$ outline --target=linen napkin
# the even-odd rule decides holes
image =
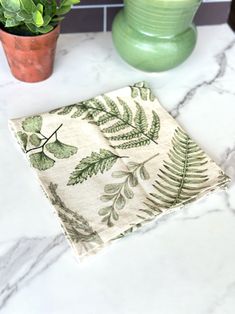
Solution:
[[[23,118],[11,120],[10,124],[23,150],[40,181],[42,187],[55,209],[66,236],[80,259],[95,253],[107,244],[132,232],[139,227],[158,216],[194,200],[212,191],[216,188],[225,186],[229,179],[224,173],[202,150],[164,109],[145,83],[139,83],[84,101],[45,113]]]

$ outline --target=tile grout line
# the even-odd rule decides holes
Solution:
[[[110,8],[115,7],[123,7],[124,4],[122,3],[118,3],[120,4],[107,4],[87,5],[74,5],[72,9],[87,9],[102,8],[106,7],[106,10],[109,6]],[[206,3],[218,3],[231,2],[231,0],[204,0],[201,2]]]
[[[103,32],[107,32],[107,6],[104,6],[103,9]]]
[[[107,8],[117,8],[122,7],[125,5],[122,3],[118,4],[106,4],[88,5],[75,5],[71,8],[75,10],[80,9],[94,9],[101,8],[106,10],[107,12]],[[231,2],[231,0],[203,0],[203,3],[209,3],[213,4],[214,3],[218,3]]]
[[[123,4],[111,4],[107,5],[76,5],[71,8],[75,10],[80,9],[92,9],[103,8],[104,10],[105,6],[107,11],[107,8],[114,8],[123,7]]]

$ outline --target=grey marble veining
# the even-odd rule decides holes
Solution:
[[[216,87],[216,82],[218,79],[223,77],[226,71],[227,63],[227,61],[226,52],[233,49],[235,44],[235,39],[228,43],[225,48],[221,49],[223,50],[214,56],[214,57],[217,64],[217,70],[211,78],[201,82],[194,86],[185,94],[183,98],[170,112],[172,116],[176,118],[179,116],[181,108],[185,106],[189,103],[196,93],[200,88],[207,87],[215,85]],[[228,91],[221,89],[220,92],[226,92],[231,93],[231,91]]]
[[[68,248],[68,244],[62,234],[52,237],[45,237],[31,238],[25,237],[21,238],[11,245],[9,249],[5,253],[0,256],[0,310],[4,308],[4,307],[10,299],[17,291],[30,283],[34,278],[42,273],[55,263]]]

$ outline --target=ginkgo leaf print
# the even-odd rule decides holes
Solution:
[[[154,190],[147,199],[146,205],[147,205],[149,209],[159,212],[163,209],[171,208],[187,202],[196,196],[207,187],[206,183],[208,180],[207,169],[206,165],[208,161],[207,157],[197,144],[190,139],[187,134],[178,127],[175,131],[172,141],[172,146],[168,153],[168,159],[164,160],[163,164],[158,173],[158,177],[153,185]]]
[[[22,146],[24,152],[29,155],[29,159],[33,167],[41,171],[47,170],[53,167],[56,161],[55,159],[61,159],[68,158],[77,153],[77,147],[70,145],[64,143],[58,140],[58,133],[61,128],[64,124],[60,124],[51,134],[47,135],[47,130],[42,130],[43,124],[43,120],[41,116],[34,116],[26,118],[22,121],[22,128],[25,132],[21,131],[17,132],[17,136]],[[53,155],[51,159],[50,154]]]
[[[22,123],[22,127],[24,131],[28,132],[32,132],[39,133],[41,129],[42,125],[42,117],[40,116],[32,116],[34,117],[29,117],[25,119]]]
[[[17,136],[22,147],[23,151],[25,151],[27,147],[28,137],[28,136],[25,132],[19,131],[17,132]]]
[[[54,160],[48,156],[42,151],[42,152],[35,153],[30,155],[29,158],[30,161],[33,167],[41,171],[47,170],[48,169],[54,166],[55,160]]]
[[[152,143],[157,144],[157,140],[159,136],[160,124],[160,120],[158,114],[154,111],[152,111],[151,117],[147,119],[146,112],[139,102],[135,101],[135,109],[131,109],[127,102],[123,99],[119,97],[112,99],[106,95],[79,103],[69,107],[70,108],[65,107],[61,109],[52,111],[51,113],[64,114],[72,113],[70,117],[75,118],[81,117],[89,122],[98,126],[105,137],[111,144],[112,148],[125,149],[129,149],[148,145]]]
[[[77,148],[73,146],[69,145],[63,143],[57,139],[54,142],[48,143],[46,145],[47,150],[57,158],[60,159],[68,158],[77,153]]]

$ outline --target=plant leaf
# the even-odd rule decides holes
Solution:
[[[141,173],[140,177],[145,180],[149,179],[149,175],[144,165],[159,154],[156,154],[141,163],[132,162],[128,162],[127,165],[129,171],[117,171],[113,172],[112,177],[117,178],[124,178],[121,182],[109,184],[105,185],[104,190],[106,194],[102,195],[100,199],[104,202],[108,202],[112,201],[112,204],[108,211],[106,207],[107,215],[105,211],[106,219],[101,220],[109,225],[110,222],[113,226],[112,218],[114,220],[118,220],[119,218],[118,214],[117,214],[116,210],[120,210],[124,208],[128,200],[134,198],[134,193],[131,187],[137,186],[138,180],[137,176],[139,172]]]
[[[134,174],[131,174],[129,177],[129,182],[131,187],[136,187],[138,184],[138,180]]]
[[[133,192],[130,188],[127,182],[124,187],[124,194],[128,199],[132,199],[134,197],[134,193]]]
[[[20,0],[1,0],[1,4],[5,10],[9,11],[10,12],[14,12],[14,13],[20,10]]]
[[[101,208],[98,212],[99,215],[102,216],[106,216],[108,214],[110,214],[108,213],[112,210],[112,206],[108,206],[108,207]]]
[[[55,28],[51,25],[45,25],[47,26],[43,26],[37,29],[37,30],[39,33],[44,34],[48,33],[54,29]]]
[[[147,205],[152,211],[153,209],[159,213],[162,209],[174,207],[187,202],[198,195],[199,193],[207,187],[204,183],[208,181],[207,171],[205,167],[208,161],[207,157],[203,151],[191,140],[185,132],[178,127],[175,131],[172,141],[172,147],[168,153],[168,160],[163,161],[163,167],[159,170],[158,177],[153,186],[155,190],[155,193],[150,193],[150,197],[146,198],[148,199]],[[144,169],[140,169],[144,178]]]
[[[31,134],[29,138],[30,143],[34,146],[36,146],[34,147],[40,146],[41,142],[41,140],[38,136],[38,135],[34,133],[35,134]]]
[[[121,184],[107,184],[109,185],[105,185],[104,189],[105,193],[112,194],[113,194],[120,190]]]
[[[37,152],[39,153],[34,153],[29,156],[30,161],[33,167],[41,171],[44,171],[54,166],[55,161],[49,157],[43,152]]]
[[[139,163],[138,163],[131,161],[132,162],[128,162],[127,165],[129,170],[132,170],[139,166]]]
[[[141,165],[139,172],[140,172],[140,176],[142,180],[149,180],[150,178],[150,176],[146,169],[144,165],[142,167]]]
[[[36,11],[36,6],[34,2],[32,1],[34,0],[19,0],[22,6],[22,7],[26,12],[31,14],[35,9]]]
[[[106,195],[102,195],[100,198],[101,201],[106,202],[110,201],[111,200],[115,197],[115,194],[108,194]]]
[[[105,101],[110,110],[110,112],[114,114],[115,115],[120,116],[120,111],[117,104],[116,104],[114,100],[113,100],[109,97],[105,95],[103,95],[103,98]]]
[[[148,136],[152,139],[156,140],[158,137],[159,132],[160,128],[160,120],[156,112],[154,111],[152,111],[152,115],[153,115],[151,127],[149,131]]]
[[[35,24],[37,27],[41,27],[44,23],[43,17],[41,12],[39,10],[35,10],[37,11],[33,12],[33,20]]]
[[[136,140],[131,140],[127,142],[117,145],[113,146],[113,148],[124,149],[133,148],[142,146],[146,146],[146,145],[150,144],[150,140],[143,137],[141,138],[140,138]]]
[[[108,127],[102,129],[100,130],[104,133],[115,133],[121,130],[126,128],[126,124],[122,121],[118,121],[116,122],[112,125]],[[112,118],[111,120],[113,120]]]
[[[22,127],[26,132],[39,133],[41,131],[42,123],[42,117],[40,116],[32,116],[34,117],[29,117],[25,119],[22,123]]]
[[[57,206],[58,214],[66,228],[66,231],[70,239],[76,243],[83,249],[86,251],[90,250],[91,247],[99,245],[99,246],[103,243],[101,239],[97,233],[92,227],[86,219],[76,211],[70,209],[66,205],[61,199],[57,192],[57,184],[53,184],[52,181],[48,187],[50,192],[52,205],[53,204]]]
[[[117,178],[121,178],[127,176],[129,173],[125,171],[116,171],[112,173],[112,177]]]
[[[100,153],[92,152],[91,156],[86,157],[82,159],[75,169],[71,174],[69,180],[68,185],[72,185],[83,182],[89,178],[95,175],[99,172],[104,173],[104,171],[107,171],[111,169],[111,168],[115,163],[119,157],[110,151],[104,149],[100,149]]]
[[[123,195],[120,193],[115,202],[114,205],[117,210],[120,210],[124,208],[126,203],[126,201]]]
[[[18,134],[17,135],[23,148],[25,149],[23,150],[26,150],[28,139],[28,135],[25,133],[21,131],[20,131],[16,133]]]
[[[70,106],[63,107],[58,113],[60,115],[66,115],[70,113],[74,108],[75,106],[74,105],[70,105]]]
[[[130,139],[138,138],[142,136],[142,132],[141,132],[137,130],[131,130],[133,131],[129,131],[126,133],[122,133],[114,136],[106,137],[108,140],[115,141],[132,140]],[[116,130],[115,131],[116,133]]]
[[[147,130],[148,126],[146,115],[143,109],[140,105],[139,103],[135,102],[136,103],[137,111],[134,119],[136,127],[142,132],[145,132]]]
[[[123,120],[124,120],[129,123],[133,122],[132,121],[133,115],[131,110],[127,103],[124,101],[119,97],[118,96],[118,100],[121,105],[123,108],[123,118],[122,116]]]
[[[119,218],[119,216],[117,212],[113,210],[111,213],[112,215],[112,217],[116,222]]]
[[[143,108],[136,101],[136,112],[133,112],[126,101],[119,97],[116,100],[104,95],[102,97],[94,98],[76,105],[77,111],[70,116],[74,118],[83,116],[83,119],[87,120],[91,123],[99,126],[102,133],[104,134],[105,138],[111,142],[112,147],[120,149],[130,149],[142,146],[146,146],[151,143],[157,144],[156,140],[158,137],[160,126],[160,120],[156,112],[152,111],[152,123],[150,129],[148,124],[146,114]],[[50,113],[67,114],[71,112],[72,108],[65,109],[54,110]]]
[[[58,140],[57,140],[54,142],[46,144],[46,149],[51,153],[57,158],[59,159],[63,159],[68,158],[77,153],[77,148],[74,146],[68,145],[63,143]]]
[[[141,82],[134,84],[134,86],[130,86],[131,92],[132,99],[133,98],[137,98],[139,95],[141,99],[145,101],[149,100],[150,101],[154,101],[155,99],[155,97],[152,92],[151,89],[150,90],[145,82]]]
[[[8,18],[5,23],[5,27],[7,28],[14,27],[18,26],[20,23],[17,19],[13,18]]]

